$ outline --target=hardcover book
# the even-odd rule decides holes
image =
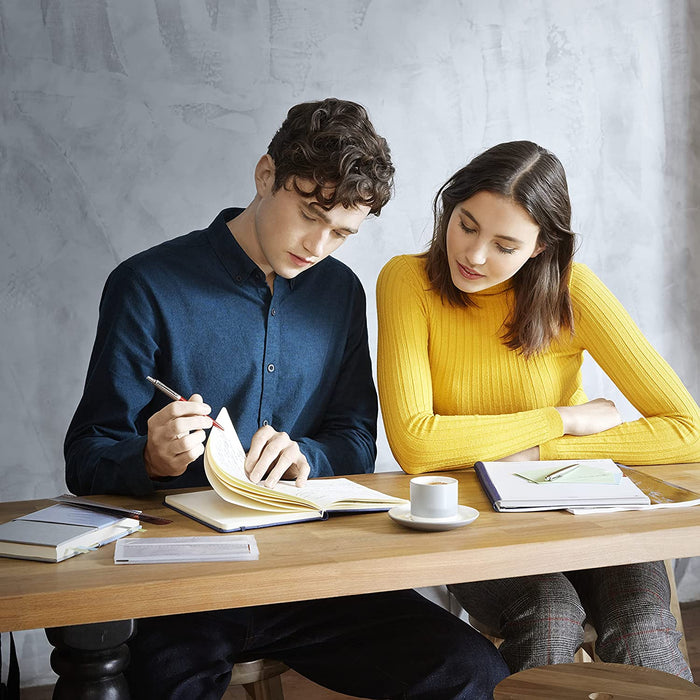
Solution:
[[[52,562],[59,562],[116,540],[141,528],[140,522],[136,519],[95,512],[81,508],[63,504],[57,504],[20,517],[0,525],[0,556]]]
[[[477,462],[473,467],[495,510],[501,512],[520,512],[603,506],[615,507],[649,505],[651,500],[629,477],[624,476],[619,466],[609,459],[597,460],[561,460],[522,462]],[[563,473],[561,478],[546,480],[557,472]]]
[[[326,519],[330,513],[351,513],[374,511],[386,511],[397,505],[405,504],[406,500],[387,495],[344,478],[311,479],[302,487],[298,487],[292,482],[280,482],[273,488],[251,482],[244,469],[245,453],[226,409],[222,408],[216,419],[225,430],[212,430],[207,441],[204,458],[205,471],[212,490],[169,495],[164,499],[167,505],[221,532],[229,532],[303,521]]]

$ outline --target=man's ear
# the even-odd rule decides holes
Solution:
[[[255,168],[255,179],[257,195],[262,196],[271,193],[274,185],[275,175],[275,167],[274,162],[268,154],[264,154],[259,160]]]

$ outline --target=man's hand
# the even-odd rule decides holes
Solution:
[[[598,398],[584,404],[573,406],[557,407],[563,422],[564,434],[582,436],[596,434],[612,428],[622,423],[622,418],[614,403],[606,398]]]
[[[147,474],[151,479],[178,476],[184,472],[189,464],[204,453],[205,429],[212,427],[212,420],[209,416],[211,409],[198,394],[193,394],[188,401],[174,401],[153,415],[148,421],[148,435],[144,455],[144,460]]]
[[[306,481],[310,472],[310,468],[297,443],[290,438],[288,434],[276,431],[270,426],[263,426],[254,435],[244,465],[247,474],[253,483],[257,483],[264,479],[265,486],[272,487],[281,479],[295,479],[298,487],[302,486]]]

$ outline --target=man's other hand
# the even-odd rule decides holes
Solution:
[[[264,479],[264,484],[269,487],[274,486],[280,479],[295,480],[298,487],[302,486],[306,481],[310,472],[310,467],[298,444],[290,438],[288,434],[274,430],[271,426],[262,426],[254,435],[244,465],[247,474],[253,483],[258,483]]]

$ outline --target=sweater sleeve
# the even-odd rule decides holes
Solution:
[[[404,471],[414,473],[463,468],[479,460],[494,460],[561,436],[563,427],[560,415],[555,408],[543,408],[502,415],[437,415],[433,408],[433,389],[428,348],[430,321],[429,296],[433,293],[426,289],[426,281],[419,277],[408,256],[400,256],[389,261],[380,274],[377,285],[378,335],[378,384],[381,407],[388,440],[394,456]]]
[[[589,268],[579,263],[572,281],[571,291],[575,314],[575,331],[577,340],[588,352],[642,416],[639,420],[628,422],[604,432],[588,436],[565,436],[539,446],[541,459],[610,457],[618,462],[633,465],[683,463],[700,461],[700,411],[697,404],[672,369],[646,339],[621,304]]]

